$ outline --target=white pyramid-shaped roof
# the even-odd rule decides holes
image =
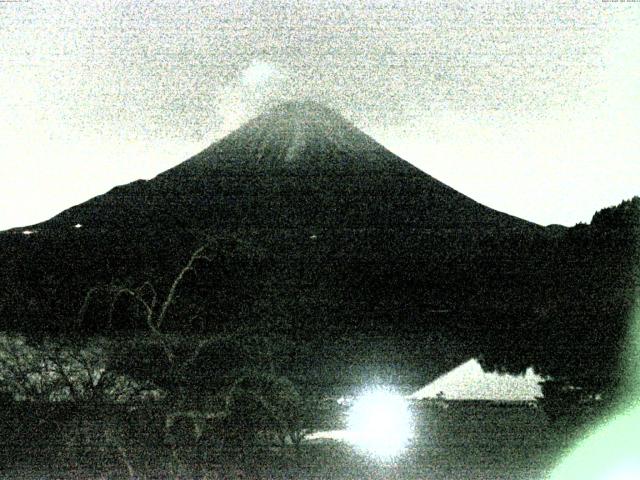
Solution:
[[[428,385],[410,395],[409,398],[413,399],[436,398],[441,391],[445,399],[460,400],[467,399],[490,400],[509,400],[513,401],[520,400],[524,401],[533,400],[537,397],[542,396],[540,385],[537,383],[544,379],[533,372],[531,368],[523,375],[513,375],[484,372],[476,359],[471,359],[438,378]]]

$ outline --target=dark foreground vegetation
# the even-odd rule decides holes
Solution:
[[[266,297],[251,298],[249,310],[253,315],[209,330],[194,326],[178,328],[181,317],[194,322],[214,305],[202,290],[222,269],[228,273],[241,242],[231,240],[235,253],[221,255],[219,240],[193,250],[162,287],[153,282],[113,281],[86,288],[74,319],[79,331],[10,333],[0,335],[1,447],[3,476],[10,478],[391,478],[536,478],[548,470],[574,436],[613,402],[622,371],[618,364],[624,345],[638,272],[629,261],[636,253],[637,226],[632,220],[638,207],[638,199],[597,214],[591,226],[578,226],[559,236],[557,255],[573,260],[557,265],[556,275],[547,280],[559,288],[535,309],[539,291],[520,308],[514,299],[500,299],[485,291],[491,310],[440,312],[442,323],[375,324],[321,323],[316,311],[297,311],[287,293],[277,290]],[[488,369],[517,372],[530,365],[550,378],[543,386],[544,397],[537,408],[499,409],[469,405],[444,412],[422,411],[418,436],[402,460],[380,464],[347,445],[333,442],[313,443],[303,440],[308,432],[342,427],[334,396],[374,381],[415,388],[472,354],[480,358]],[[86,323],[104,325],[104,332],[84,329]],[[522,334],[529,324],[531,333],[523,344]],[[487,322],[492,312],[492,329],[479,328]],[[314,305],[314,298],[305,298],[304,309]],[[477,313],[481,325],[474,325],[469,317]],[[574,281],[568,287],[561,284],[569,277]],[[207,308],[197,302],[202,294]]]
[[[136,404],[38,404],[16,403],[2,410],[2,471],[5,478],[234,478],[419,479],[542,479],[576,438],[563,427],[550,425],[543,412],[524,404],[498,404],[487,402],[454,403],[446,410],[417,407],[417,434],[406,452],[396,459],[384,461],[370,456],[347,444],[329,440],[304,441],[298,446],[288,443],[282,444],[265,435],[235,443],[229,441],[215,416],[189,410],[177,415],[166,402],[158,401]]]
[[[29,343],[19,336],[1,336],[0,471],[5,478],[345,478],[541,479],[587,424],[577,424],[578,415],[589,414],[573,395],[560,409],[549,412],[536,403],[482,402],[415,402],[413,408],[416,419],[416,437],[405,454],[393,461],[380,461],[347,444],[326,440],[305,440],[306,433],[345,428],[345,410],[330,392],[289,378],[276,354],[277,344],[220,337],[197,338],[140,334],[116,339],[100,337],[88,339],[53,338]],[[196,359],[209,345],[226,358],[225,368],[193,370]],[[174,363],[162,360],[167,348],[173,353]]]

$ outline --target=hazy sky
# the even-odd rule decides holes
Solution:
[[[596,210],[640,192],[640,3],[588,1],[575,2],[395,1],[218,2],[208,1],[0,1],[0,229],[34,223],[120,184],[154,175],[182,161],[274,102],[307,96],[328,103],[384,145],[427,172],[488,206],[543,224],[587,222]]]

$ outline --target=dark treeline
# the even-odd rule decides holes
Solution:
[[[30,228],[35,233],[24,235],[21,228],[0,233],[0,329],[21,332],[32,337],[60,334],[87,336],[147,332],[153,324],[163,334],[209,337],[266,338],[278,344],[280,366],[313,384],[352,383],[354,378],[379,375],[400,376],[418,386],[473,355],[489,369],[520,373],[532,365],[541,373],[608,390],[619,380],[618,364],[638,277],[639,197],[596,213],[589,225],[542,227],[484,207],[400,159],[332,113],[329,129],[322,107],[292,105],[258,118],[189,160],[151,180],[124,185]],[[287,137],[292,125],[304,122],[303,136]],[[212,357],[210,369],[225,368]],[[183,272],[198,249],[203,253]]]
[[[487,369],[522,373],[531,364],[542,374],[571,379],[601,391],[618,383],[620,355],[625,339],[637,281],[639,198],[598,212],[591,223],[536,236],[483,236],[472,257],[458,257],[450,237],[436,240],[428,247],[418,248],[419,238],[388,232],[374,239],[349,231],[297,235],[286,230],[266,241],[258,235],[203,239],[194,235],[185,245],[150,249],[143,243],[130,243],[126,251],[115,238],[111,242],[88,232],[79,244],[56,249],[55,238],[34,235],[30,241],[30,256],[38,262],[12,263],[11,244],[2,254],[12,269],[2,269],[2,328],[32,335],[57,333],[112,334],[148,329],[140,305],[124,294],[115,300],[99,288],[79,315],[87,294],[94,287],[116,285],[135,289],[150,281],[161,298],[196,246],[207,243],[207,258],[197,262],[194,271],[188,272],[167,315],[163,331],[191,335],[233,335],[237,338],[263,337],[286,349],[277,356],[281,368],[310,375],[313,367],[333,368],[339,361],[373,369],[417,372],[434,361],[445,367],[466,356],[479,356]],[[207,358],[207,363],[222,372],[230,356],[218,354],[218,360]],[[15,235],[4,242],[18,244],[26,240]],[[449,248],[443,251],[436,244],[447,241]],[[92,254],[77,256],[83,250]]]

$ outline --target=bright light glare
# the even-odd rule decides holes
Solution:
[[[635,465],[624,465],[619,467],[608,473],[604,480],[636,480],[640,479],[640,464],[636,463]]]
[[[355,400],[348,413],[348,437],[355,446],[381,459],[388,459],[399,456],[406,448],[413,435],[413,421],[409,405],[403,396],[387,388],[377,387],[366,391]]]
[[[626,380],[628,393],[620,402],[619,410],[578,445],[561,463],[554,471],[551,480],[640,480],[640,363],[640,299],[636,299],[637,305],[632,316],[625,362]]]
[[[640,406],[620,414],[620,415],[607,423],[582,442],[555,470],[551,476],[551,480],[621,480],[640,479],[640,447],[638,441],[638,432],[640,432]]]

